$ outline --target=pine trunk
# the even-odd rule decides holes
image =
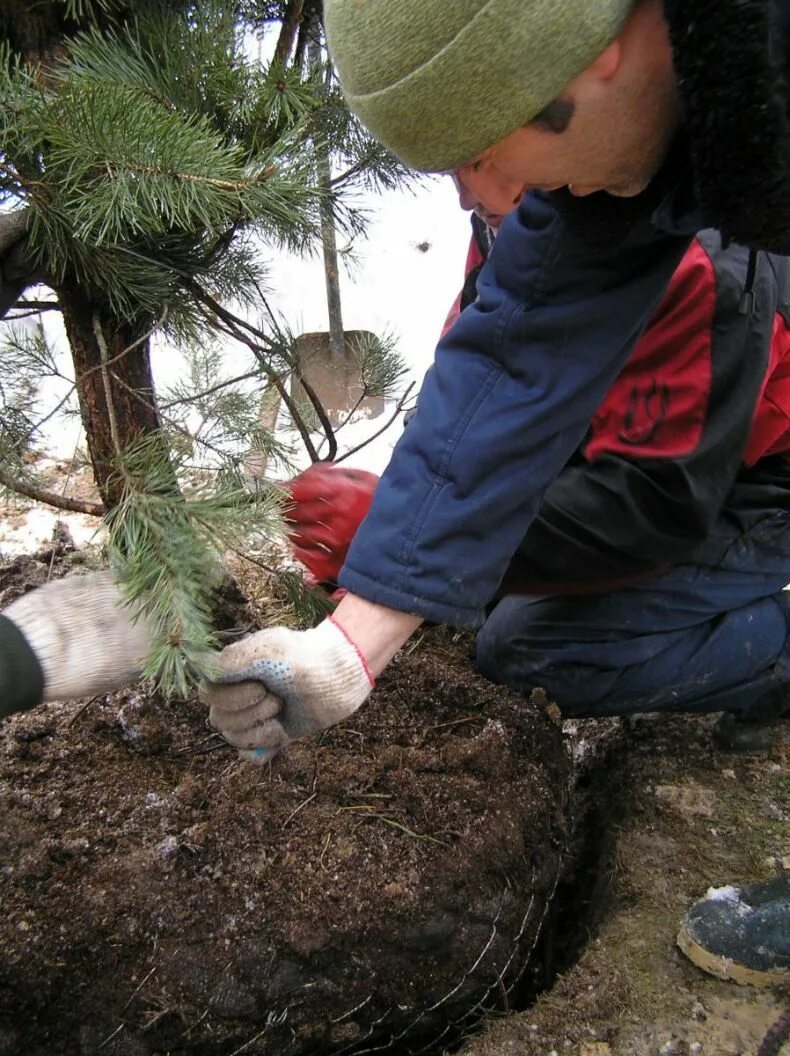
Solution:
[[[84,428],[97,487],[107,510],[117,504],[121,496],[122,484],[116,473],[118,463],[117,456],[143,435],[160,431],[161,424],[150,366],[149,338],[144,337],[147,327],[120,324],[103,309],[96,306],[76,284],[66,283],[57,290],[73,358],[76,384]]]
[[[99,308],[73,280],[68,280],[56,288],[73,357],[76,382],[82,417],[97,487],[107,510],[118,502],[122,486],[115,475],[117,452],[145,433],[157,431],[161,423],[155,399],[149,359],[149,342],[146,338],[126,354],[122,354],[145,333],[146,326],[118,325],[104,309]],[[0,36],[27,59],[46,65],[65,51],[65,38],[85,24],[68,18],[62,4],[50,1],[34,4],[27,0],[2,0],[0,7]],[[23,212],[0,224],[0,316],[6,312],[30,284],[47,279],[46,275],[36,273],[28,261]],[[94,14],[98,25],[119,24],[134,11],[134,4],[116,5],[110,14],[98,9]],[[103,334],[106,353],[103,361],[97,330]]]

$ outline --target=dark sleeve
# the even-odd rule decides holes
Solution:
[[[733,245],[724,251],[717,233],[704,232],[689,249],[648,329],[595,415],[583,457],[564,470],[548,490],[538,514],[509,568],[504,588],[511,592],[537,592],[612,583],[692,560],[697,546],[706,539],[727,501],[740,470],[770,357],[775,313],[783,296],[770,258],[762,254],[757,264],[756,299],[750,311],[744,311],[743,295],[748,267],[748,251]]]
[[[43,672],[35,654],[20,630],[10,619],[0,614],[0,718],[4,718],[12,713],[29,709],[39,704],[43,700],[44,684]]]
[[[593,251],[573,236],[547,197],[533,192],[505,222],[478,283],[478,297],[441,342],[421,392],[417,413],[401,438],[378,487],[371,510],[355,536],[339,584],[368,600],[440,622],[470,626],[479,625],[510,561],[535,516],[544,493],[581,441],[596,409],[644,329],[691,239],[662,234],[645,220],[619,246]]]

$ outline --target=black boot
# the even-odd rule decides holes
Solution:
[[[760,699],[752,709],[742,713],[724,713],[713,728],[713,739],[718,748],[731,751],[755,751],[790,745],[790,686],[784,683],[771,693]]]
[[[724,713],[715,725],[712,734],[713,740],[717,747],[726,751],[756,751],[790,745],[790,716],[786,715],[763,720],[754,720],[742,719],[730,713]]]
[[[712,975],[738,983],[759,986],[770,986],[790,983],[790,874],[785,874],[775,879],[757,884],[710,889],[706,898],[694,904],[684,919],[677,940],[679,947],[696,965]]]

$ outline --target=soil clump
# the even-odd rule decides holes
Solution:
[[[196,699],[163,701],[147,684],[84,702],[46,705],[8,720],[0,731],[0,1056],[152,1056],[157,1053],[286,1056],[315,1052],[410,1051],[455,1037],[514,988],[527,965],[563,865],[568,836],[571,763],[556,722],[542,707],[485,681],[473,672],[468,642],[435,628],[394,662],[359,715],[315,740],[296,744],[262,769],[245,764],[207,727],[205,710]],[[5,589],[21,586],[6,573]]]

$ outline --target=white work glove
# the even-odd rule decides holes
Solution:
[[[107,692],[125,685],[139,677],[150,648],[150,639],[143,620],[132,622],[131,613],[109,571],[85,575],[72,575],[53,581],[22,596],[10,604],[3,612],[21,631],[38,659],[44,675],[44,700],[65,700]]]
[[[258,763],[269,761],[278,750],[297,738],[323,730],[347,718],[357,710],[371,692],[374,680],[360,651],[338,624],[329,617],[314,629],[299,631],[283,628],[266,629],[227,647],[214,660],[214,681],[203,685],[199,696],[210,708],[210,721],[229,743],[239,749],[242,758]]]

